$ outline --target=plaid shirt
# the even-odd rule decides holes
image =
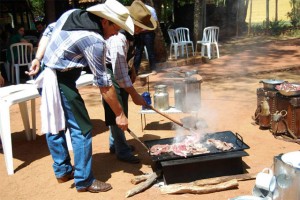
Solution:
[[[106,56],[106,63],[109,64],[109,62],[112,66],[114,76],[116,80],[121,88],[131,87],[132,83],[128,73],[127,54],[127,50],[128,52],[129,45],[126,38],[124,34],[120,33],[117,34],[119,35],[114,35],[107,39],[107,46],[108,50]]]
[[[77,68],[82,67],[89,66],[94,76],[94,83],[98,86],[104,87],[112,85],[111,79],[110,75],[106,71],[105,60],[106,50],[106,46],[105,41],[101,35],[94,32],[81,30],[77,31],[65,31],[61,30],[65,22],[68,17],[75,9],[68,11],[61,16],[56,23],[53,23],[48,26],[43,35],[49,37],[50,39],[43,58],[43,63],[48,67],[55,69],[63,70],[69,68]]]

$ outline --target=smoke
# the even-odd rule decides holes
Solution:
[[[213,110],[214,109],[204,108],[200,108],[198,112],[194,112],[189,116],[180,119],[184,127],[176,126],[175,131],[174,143],[175,142],[181,142],[185,141],[188,137],[192,137],[193,138],[192,143],[199,143],[204,138],[206,134],[214,132],[216,132],[216,128],[215,126],[217,122],[216,120],[218,117],[218,113]]]

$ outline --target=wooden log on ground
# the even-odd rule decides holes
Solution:
[[[238,187],[238,183],[237,179],[234,179],[221,183],[213,185],[200,186],[189,184],[174,184],[163,186],[160,189],[163,194],[181,194],[185,193],[198,194],[203,194],[217,192],[226,190],[231,189],[237,188]]]
[[[148,179],[144,182],[132,189],[127,192],[125,198],[130,197],[143,191],[150,187],[161,174],[161,170],[154,172],[151,174],[150,175]]]
[[[135,185],[136,185],[142,182],[147,180],[151,175],[152,174],[142,174],[144,175],[135,176],[135,177],[131,179],[131,183]]]
[[[199,186],[210,185],[218,184],[224,182],[234,179],[238,180],[239,181],[252,180],[256,178],[256,174],[239,174],[237,175],[233,175],[218,177],[205,179],[199,180],[193,182],[193,185]]]

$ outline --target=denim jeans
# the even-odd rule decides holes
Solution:
[[[127,158],[131,156],[132,156],[131,149],[128,144],[126,140],[125,133],[116,125],[110,125],[109,127],[110,131],[109,140],[109,147],[111,148],[115,148],[115,151],[118,158]]]
[[[156,63],[155,56],[154,47],[155,33],[154,31],[151,31],[147,32],[141,33],[136,36],[135,35],[136,45],[136,50],[134,58],[134,66],[136,70],[137,73],[139,70],[143,54],[144,48],[145,45],[148,53],[149,61],[149,62],[151,70],[156,70],[156,66],[155,61]]]
[[[91,185],[95,179],[92,172],[92,136],[91,131],[85,134],[83,134],[80,128],[75,119],[67,100],[64,95],[62,91],[61,92],[62,104],[64,111],[67,126],[69,130],[74,154],[74,179],[75,185],[77,189],[85,188]],[[51,154],[54,162],[53,166],[54,172],[56,177],[59,178],[67,174],[71,173],[73,169],[70,161],[71,161],[68,149],[65,135],[65,131],[61,131],[57,134],[46,133],[46,136],[48,147]]]

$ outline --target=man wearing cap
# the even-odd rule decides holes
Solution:
[[[111,37],[107,40],[108,51],[107,52],[107,66],[108,70],[112,75],[113,82],[116,89],[117,95],[120,102],[127,117],[128,117],[128,96],[130,95],[134,103],[141,106],[140,102],[144,100],[136,91],[132,84],[135,78],[130,75],[135,75],[135,70],[132,66],[129,71],[128,62],[134,54],[130,51],[129,44],[126,35],[128,39],[128,34],[124,34],[119,32],[119,34]],[[111,134],[109,140],[110,152],[115,153],[118,159],[125,162],[132,163],[138,163],[140,162],[139,158],[133,155],[131,151],[134,149],[133,147],[128,145],[126,139],[124,131],[117,126],[115,120],[115,116],[108,104],[103,99],[103,103],[105,111],[105,121],[107,126],[109,126]],[[150,13],[142,2],[138,1],[134,1],[128,9],[132,17],[135,26],[134,30],[134,34],[139,34],[142,29],[151,30],[157,26],[155,21],[151,17]]]
[[[36,83],[42,87],[41,113],[42,119],[42,132],[46,133],[46,138],[50,152],[54,161],[53,167],[55,175],[59,183],[65,182],[73,178],[78,192],[104,192],[112,189],[111,185],[95,179],[92,170],[92,125],[82,98],[76,88],[76,80],[80,77],[82,67],[89,66],[94,76],[94,84],[98,86],[103,97],[109,105],[115,114],[116,125],[123,130],[126,130],[128,126],[128,121],[120,104],[117,99],[110,75],[106,71],[105,63],[106,45],[104,40],[117,33],[121,28],[133,34],[134,26],[128,11],[124,6],[115,0],[108,0],[104,4],[100,4],[90,7],[86,11],[75,9],[65,12],[55,23],[48,27],[44,33],[34,60],[28,75],[35,75],[39,70],[39,61],[43,60],[44,71],[37,78]],[[74,169],[72,166],[65,136],[65,128],[69,128],[74,155]]]

